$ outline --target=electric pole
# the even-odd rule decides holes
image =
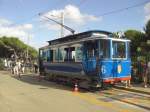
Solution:
[[[27,56],[26,54],[28,60],[29,57],[29,46],[30,36],[28,32],[27,41]]]
[[[61,29],[61,35],[60,33],[61,37],[60,35],[61,39],[64,35],[64,31],[63,27],[64,23],[64,12],[61,12],[61,22],[59,22],[63,25],[60,25]]]

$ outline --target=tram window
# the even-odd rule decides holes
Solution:
[[[75,50],[71,52],[71,60],[74,61],[75,61]]]
[[[75,47],[71,47],[70,50],[70,61],[75,61],[76,54],[75,53]]]
[[[75,47],[71,47],[69,48],[65,48],[66,53],[65,60],[66,61],[75,61]]]
[[[47,60],[48,63],[50,60],[50,50],[47,50],[46,54]]]
[[[40,58],[43,57],[43,51],[41,49],[39,52]]]
[[[100,40],[100,49],[99,53],[101,54],[99,54],[101,58],[110,58],[110,41],[108,40]]]
[[[113,58],[125,58],[126,57],[125,50],[126,49],[125,46],[125,42],[113,41],[112,45],[113,47]]]
[[[89,49],[88,52],[88,58],[94,57],[94,49]]]
[[[59,48],[58,51],[58,55],[59,61],[63,61],[63,50]]]
[[[53,57],[53,62],[56,62],[57,58],[57,55],[56,50],[53,50],[53,55],[54,59]]]
[[[68,57],[69,52],[68,54],[69,51],[69,48],[65,48],[64,51],[65,49],[65,54],[64,61],[68,61],[69,55]]]
[[[75,50],[76,58],[77,63],[78,62],[82,60],[82,47],[76,47],[76,52]]]
[[[97,48],[98,50],[97,41],[90,41],[85,43],[85,48],[87,49],[86,53],[87,51],[87,58],[92,58],[96,56],[97,54],[97,50],[98,52]]]
[[[76,62],[74,61],[80,62],[82,59],[82,52],[81,47],[70,47],[68,48],[59,48],[55,50],[51,50],[50,55],[50,59],[52,63],[52,61],[55,62]]]
[[[63,50],[62,50],[58,48],[59,49],[57,49],[53,51],[54,53],[54,61],[59,62],[59,61],[63,61],[63,52],[62,54]]]
[[[127,55],[129,59],[130,57],[130,43],[128,41],[127,45],[128,53],[127,51],[128,55]]]
[[[46,50],[42,50],[40,54],[42,59],[42,60],[46,62],[47,60],[47,51]]]

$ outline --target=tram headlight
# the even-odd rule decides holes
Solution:
[[[122,69],[122,66],[119,64],[117,67],[117,72],[120,73],[121,73]]]

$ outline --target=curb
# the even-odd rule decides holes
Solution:
[[[130,88],[126,88],[117,86],[113,86],[115,87],[113,88],[120,89],[128,91],[140,93],[150,95],[150,92],[142,91],[143,90],[132,89],[132,87]]]

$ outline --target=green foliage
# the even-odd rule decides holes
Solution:
[[[150,19],[146,24],[144,29],[146,36],[147,40],[150,40]]]
[[[148,40],[150,40],[150,19],[146,24],[144,29],[145,33],[141,32],[142,31],[132,30],[128,30],[125,32],[125,36],[129,39],[131,40],[131,55],[133,56],[135,56],[133,57],[131,57],[135,59],[134,60],[136,59],[134,57],[136,57],[137,57],[141,60],[145,60],[150,59],[150,52],[149,48],[150,50],[150,45],[148,44]]]
[[[32,58],[36,58],[37,56],[37,50],[32,47],[27,45],[17,38],[15,37],[4,37],[6,36],[0,38],[0,57],[10,57],[11,54],[15,52],[18,56],[19,56],[25,57],[25,53],[26,53],[28,47],[29,52],[29,56]]]
[[[141,51],[145,50],[142,48],[144,48],[143,45],[145,44],[143,44],[145,41],[145,37],[144,33],[141,32],[136,30],[127,30],[125,33],[126,38],[127,38],[131,40],[131,55],[134,55],[138,53],[138,50],[139,48],[143,50]]]

